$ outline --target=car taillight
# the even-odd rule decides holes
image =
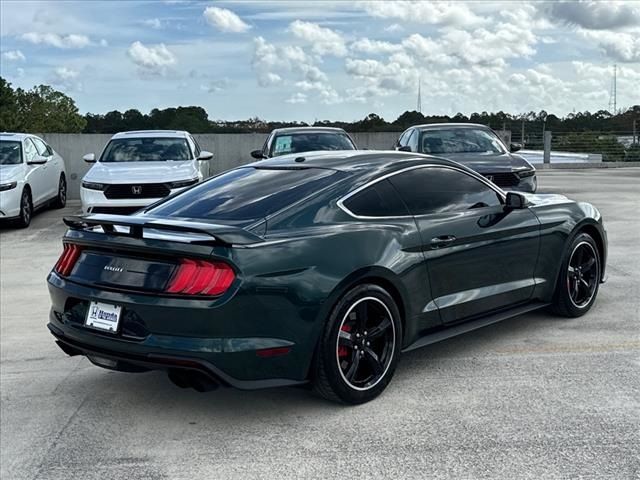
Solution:
[[[231,286],[235,278],[235,274],[232,268],[227,264],[220,262],[212,262],[201,260],[182,259],[176,271],[170,281],[166,289],[167,293],[187,295],[197,295],[214,296],[222,294]]]
[[[68,276],[71,272],[74,266],[80,255],[82,249],[79,245],[65,243],[63,246],[63,252],[61,256],[55,266],[55,271],[59,274],[63,276]]]

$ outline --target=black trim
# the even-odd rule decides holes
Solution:
[[[51,333],[56,339],[60,347],[65,353],[77,350],[79,354],[87,356],[93,355],[121,362],[151,370],[166,370],[171,369],[194,370],[203,373],[216,383],[244,390],[250,390],[286,386],[293,386],[305,384],[308,380],[301,381],[281,378],[258,380],[240,380],[229,376],[210,363],[201,359],[160,354],[149,354],[143,355],[118,352],[86,344],[70,338],[59,329],[50,323],[47,326]]]

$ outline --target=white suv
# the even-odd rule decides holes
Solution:
[[[83,157],[86,162],[95,163],[83,178],[81,188],[82,209],[84,213],[97,213],[130,214],[166,196],[200,182],[206,175],[201,160],[210,160],[214,154],[202,150],[189,132],[157,130],[155,131],[137,131],[116,133],[109,141],[97,162],[95,154],[91,153]]]
[[[57,208],[62,208],[66,205],[67,187],[64,161],[55,151],[40,138],[34,135],[18,133],[0,133],[0,220],[14,220],[21,227],[27,227],[30,223],[34,210],[52,204]]]

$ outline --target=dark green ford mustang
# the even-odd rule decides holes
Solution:
[[[454,162],[412,153],[344,151],[283,156],[231,170],[158,203],[133,216],[96,215],[64,218],[70,228],[64,239],[64,253],[47,279],[52,300],[49,329],[66,354],[85,355],[98,366],[124,371],[166,370],[176,385],[206,390],[225,384],[245,389],[309,383],[326,398],[356,404],[376,397],[390,381],[401,353],[547,305],[560,315],[579,316],[590,310],[604,275],[608,242],[600,214],[593,206],[556,195],[506,194],[479,174]]]

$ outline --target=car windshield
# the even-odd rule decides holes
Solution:
[[[355,147],[347,135],[343,133],[327,132],[315,132],[311,133],[299,133],[276,136],[272,144],[272,157],[293,153],[298,153],[322,150],[354,150]]]
[[[0,165],[13,165],[22,163],[22,153],[21,142],[17,141],[0,141]]]
[[[421,132],[420,149],[420,153],[435,154],[476,153],[492,153],[501,154],[506,152],[499,140],[493,133],[481,129],[461,128],[453,129],[448,129],[426,130]]]
[[[107,146],[100,160],[102,162],[131,162],[154,161],[181,161],[190,160],[191,157],[186,139],[182,138],[124,138],[111,140]]]
[[[223,173],[167,200],[148,211],[149,215],[182,217],[197,219],[239,221],[261,219],[290,205],[334,183],[346,175],[342,172],[327,169],[309,168],[292,169],[290,168],[243,167]]]

